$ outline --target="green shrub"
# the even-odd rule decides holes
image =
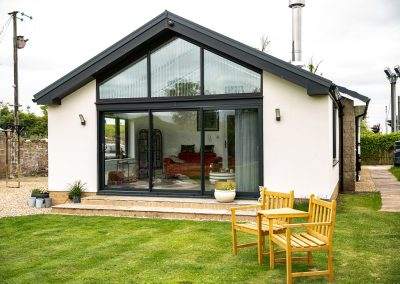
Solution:
[[[364,164],[373,164],[392,163],[393,152],[394,146],[394,142],[400,140],[400,132],[391,133],[387,134],[375,133],[369,131],[367,132],[363,132],[361,136],[361,158]]]
[[[74,197],[81,197],[83,192],[86,190],[86,184],[79,180],[70,185],[69,190],[69,195],[68,193],[69,199],[71,199]]]

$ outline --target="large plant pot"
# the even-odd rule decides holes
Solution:
[[[214,194],[215,199],[219,202],[223,203],[227,203],[231,202],[235,199],[236,193],[236,191],[234,190],[221,190],[215,189]]]
[[[45,199],[44,197],[45,208],[50,208],[52,203],[52,201],[50,197],[46,197]]]
[[[42,208],[44,205],[44,199],[42,198],[36,198],[36,203],[35,201],[36,208]]]
[[[81,197],[79,196],[73,196],[72,200],[74,204],[75,203],[80,203],[81,201]]]
[[[35,207],[36,205],[36,197],[29,197],[27,202],[29,207]]]

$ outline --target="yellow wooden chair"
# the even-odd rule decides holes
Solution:
[[[269,237],[270,241],[270,269],[274,268],[274,264],[283,259],[275,259],[274,244],[285,250],[286,255],[287,283],[292,283],[294,277],[313,276],[328,276],[328,281],[333,282],[333,248],[332,243],[336,214],[336,201],[328,202],[315,197],[312,194],[309,201],[308,222],[306,223],[283,224],[282,226],[287,229],[285,233],[280,232],[276,234],[274,229]],[[318,271],[296,272],[292,272],[292,260],[295,260],[292,254],[298,252],[306,252],[307,256],[305,258],[310,266],[312,259],[312,251],[326,251],[328,255],[328,261],[327,270]],[[292,232],[296,228],[306,228],[306,232]],[[273,228],[274,224],[272,219],[270,219],[269,227]],[[300,256],[299,259],[305,259]]]
[[[247,211],[254,210],[280,208],[293,208],[294,200],[294,192],[286,193],[269,191],[265,187],[261,187],[260,192],[259,204],[243,206],[231,208],[232,228],[232,240],[233,254],[237,256],[238,249],[255,246],[258,246],[258,260],[261,265],[263,261],[265,242],[265,238],[269,233],[268,223],[263,221],[259,234],[256,217],[255,216],[254,222],[237,222],[236,217],[236,212],[240,210]],[[238,244],[237,232],[239,231],[253,235],[258,236],[257,242],[254,242],[242,244]],[[281,220],[275,220],[273,226],[274,232],[280,232],[284,229],[281,224]]]

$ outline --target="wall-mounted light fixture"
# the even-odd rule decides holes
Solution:
[[[83,115],[81,114],[79,114],[79,118],[80,118],[81,125],[86,125],[86,121]]]
[[[280,109],[278,108],[275,109],[276,121],[281,121],[281,118]]]

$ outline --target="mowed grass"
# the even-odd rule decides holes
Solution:
[[[398,166],[394,167],[394,166],[390,168],[390,172],[396,177],[396,179],[400,181],[400,167],[396,167]]]
[[[80,282],[103,283],[112,282],[205,283],[283,283],[285,279],[285,265],[279,265],[273,270],[268,270],[267,257],[263,266],[258,266],[255,248],[241,250],[238,256],[231,255],[231,245],[230,224],[223,222],[204,222],[106,217],[90,217],[47,215],[0,219],[0,283],[29,283]],[[380,197],[378,193],[350,194],[340,196],[334,242],[334,256],[335,278],[338,283],[400,283],[400,214],[379,212],[380,204]],[[320,268],[325,267],[325,254],[315,254],[315,265]],[[325,278],[301,278],[295,282],[325,282]],[[294,270],[306,269],[303,264],[296,264]],[[250,237],[242,237],[241,240],[248,241]]]

